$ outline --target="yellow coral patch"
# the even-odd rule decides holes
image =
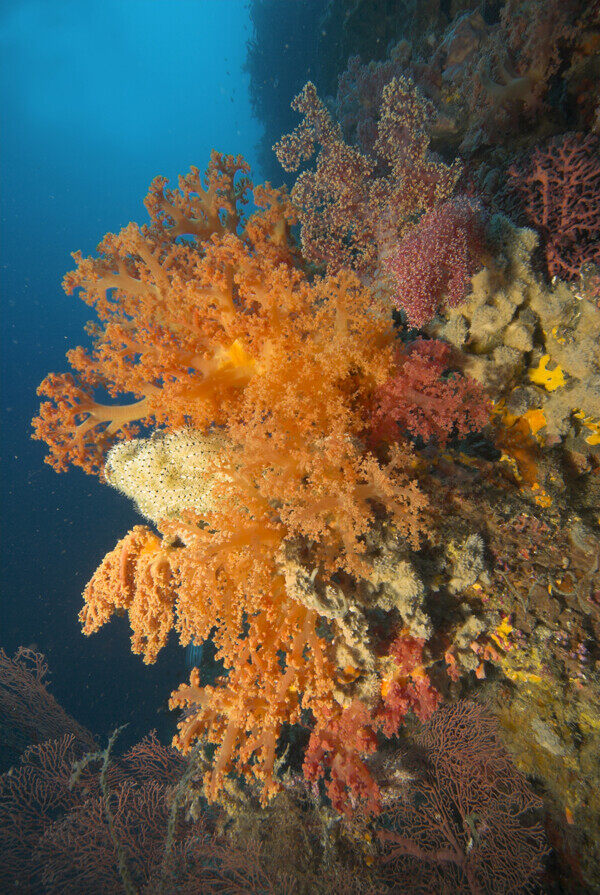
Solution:
[[[515,682],[530,683],[538,684],[542,682],[542,676],[522,670],[517,670],[503,665],[502,669],[505,675],[511,680]]]
[[[509,621],[508,617],[505,617],[493,633],[490,634],[491,639],[500,647],[505,651],[512,648],[512,644],[508,638],[512,632],[513,628]]]
[[[566,382],[563,371],[558,364],[552,371],[547,369],[548,362],[550,361],[550,357],[547,353],[540,360],[538,367],[529,371],[529,377],[533,382],[542,386],[548,391],[553,391],[560,387],[564,386]]]
[[[144,545],[140,550],[138,554],[140,557],[149,555],[154,553],[161,547],[162,543],[161,539],[157,536],[153,534],[150,534],[147,539],[146,543]]]
[[[579,410],[574,413],[575,417],[581,420],[583,426],[590,430],[591,434],[585,438],[586,443],[592,445],[596,445],[600,444],[600,420],[597,420],[592,417],[585,416],[585,414]]]
[[[227,349],[222,349],[219,358],[222,366],[230,365],[234,367],[243,367],[253,365],[255,360],[247,353],[240,340],[236,339]]]
[[[527,422],[531,430],[534,435],[546,425],[546,419],[544,411],[540,408],[527,411],[523,416],[523,417]]]
[[[548,507],[552,505],[552,500],[549,494],[536,482],[531,488],[532,492],[535,492],[533,496],[534,501],[541,507]]]

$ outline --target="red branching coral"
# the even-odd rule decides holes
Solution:
[[[417,674],[416,669],[410,677],[403,677],[384,683],[382,706],[377,711],[375,721],[376,725],[387,738],[395,735],[407,714],[412,711],[420,720],[425,721],[430,717],[440,703],[441,696],[424,672]]]
[[[390,645],[388,653],[395,661],[397,672],[402,675],[408,674],[416,667],[422,663],[422,655],[425,642],[423,638],[419,638],[412,635],[407,631],[401,631],[394,639]]]
[[[349,816],[359,808],[368,814],[377,814],[380,809],[380,795],[378,786],[362,758],[376,751],[377,739],[371,725],[373,720],[366,706],[356,701],[325,726],[313,730],[305,756],[303,770],[307,780],[316,782],[330,770],[326,788],[333,807]]]
[[[247,848],[235,848],[217,838],[206,815],[184,823],[179,815],[176,788],[183,772],[184,761],[175,750],[165,748],[152,732],[123,756],[111,757],[102,783],[93,767],[74,775],[74,763],[81,758],[81,748],[70,733],[26,750],[18,765],[0,777],[0,884],[2,892],[43,893],[50,895],[69,892],[121,895],[125,890],[143,893],[170,892],[191,895],[237,891],[273,893],[280,891],[279,885],[261,867],[260,854]],[[95,753],[101,761],[104,753]]]
[[[0,714],[4,733],[2,759],[10,765],[10,759],[15,757],[15,749],[22,752],[28,746],[49,739],[55,739],[65,734],[71,734],[77,743],[88,748],[95,746],[92,734],[76,722],[61,706],[48,691],[48,666],[43,655],[25,647],[20,647],[11,659],[0,647]]]
[[[568,133],[550,140],[545,146],[536,148],[524,164],[510,168],[511,189],[521,200],[528,223],[539,231],[544,242],[547,263],[550,274],[569,281],[579,278],[585,265],[600,265],[600,209],[598,199],[600,192],[600,140],[593,134]]]
[[[396,803],[389,813],[389,827],[378,834],[387,851],[387,861],[392,864],[394,885],[408,887],[410,892],[500,893],[521,891],[540,874],[545,851],[543,829],[533,813],[543,805],[516,769],[497,738],[495,722],[476,703],[462,701],[437,710],[416,740],[420,758],[409,769],[414,775],[410,793]]]
[[[457,307],[466,296],[471,277],[481,265],[484,248],[484,233],[481,208],[470,200],[458,196],[427,212],[390,253],[388,262],[396,287],[394,302],[405,312],[410,325],[419,326],[431,320],[444,301],[450,307]]]
[[[392,661],[388,666],[387,677],[381,681],[381,697],[373,708],[355,700],[342,711],[338,710],[313,730],[307,749],[303,768],[306,778],[314,783],[322,778],[326,778],[326,790],[334,808],[350,817],[359,810],[367,814],[378,814],[381,808],[381,795],[378,784],[364,760],[377,750],[379,732],[386,738],[394,737],[407,714],[412,711],[422,722],[429,719],[439,704],[441,695],[432,684],[423,663],[424,639],[415,637],[407,630],[402,630],[389,646],[388,655]]]
[[[303,253],[308,260],[325,265],[331,273],[345,267],[367,272],[372,271],[389,242],[396,240],[413,215],[424,212],[450,196],[460,173],[457,165],[447,166],[430,153],[426,126],[430,112],[429,105],[418,93],[410,80],[400,77],[391,80],[383,89],[376,135],[373,141],[373,154],[368,156],[344,142],[341,129],[334,121],[317,94],[315,87],[310,81],[293,101],[293,108],[304,115],[304,119],[292,134],[284,136],[275,147],[278,159],[286,171],[294,171],[319,148],[315,170],[302,171],[294,186],[291,196],[299,208]]]
[[[71,733],[66,733],[59,737],[28,748],[23,754],[19,766],[0,776],[0,881],[3,891],[31,891],[28,865],[32,850],[51,824],[52,818],[69,809],[75,801],[69,789],[69,781],[72,764],[82,753],[82,746]]]
[[[470,378],[456,372],[448,373],[452,360],[450,347],[441,341],[418,339],[406,349],[398,349],[397,356],[398,371],[395,376],[377,390],[374,397],[372,413],[368,425],[370,439],[374,441],[402,441],[408,433],[414,437],[419,436],[425,441],[435,440],[443,446],[452,435],[463,436],[484,427],[489,419],[490,403],[480,385]]]

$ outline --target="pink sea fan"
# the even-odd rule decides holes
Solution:
[[[478,203],[462,196],[448,200],[424,214],[420,220],[404,237],[390,256],[388,264],[396,285],[394,300],[397,306],[405,312],[411,326],[420,326],[431,320],[444,301],[449,307],[457,307],[465,297],[471,277],[479,267],[484,248],[484,226],[483,211]]]

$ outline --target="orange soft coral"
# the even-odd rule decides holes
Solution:
[[[212,480],[210,504],[200,518],[190,509],[158,521],[163,540],[139,525],[107,556],[87,587],[82,618],[85,634],[97,630],[115,610],[129,612],[135,650],[152,662],[173,627],[184,644],[212,636],[228,675],[211,686],[201,687],[197,673],[173,695],[172,705],[186,708],[177,743],[185,751],[199,736],[218,746],[206,791],[214,798],[229,771],[258,779],[265,799],[274,791],[275,749],[283,727],[310,715],[322,730],[341,710],[335,694],[344,673],[336,664],[337,643],[351,628],[324,612],[286,578],[286,556],[295,550],[309,572],[326,586],[334,574],[357,578],[370,570],[364,559],[366,536],[376,521],[384,518],[414,547],[426,529],[426,501],[414,478],[414,453],[409,444],[393,444],[385,456],[377,457],[362,443],[365,412],[375,392],[396,370],[395,337],[389,312],[353,272],[309,279],[288,235],[295,216],[285,192],[261,186],[253,192],[257,209],[242,225],[241,210],[250,187],[242,160],[214,155],[204,181],[195,169],[180,181],[180,192],[166,190],[164,180],[155,180],[146,203],[152,224],[141,228],[132,224],[101,242],[99,259],[77,258],[77,270],[65,279],[68,292],[80,287],[84,300],[95,307],[101,324],[91,327],[94,350],[75,349],[68,356],[79,378],[50,376],[41,388],[55,403],[43,404],[35,435],[49,442],[52,464],[60,470],[69,462],[101,472],[103,455],[115,438],[129,437],[134,423],[165,427],[176,435],[183,426],[206,436],[216,432],[222,445],[201,473]],[[136,403],[108,408],[95,402],[91,390],[102,385],[111,395],[134,394]]]
[[[158,652],[166,642],[167,636],[173,625],[174,582],[173,573],[174,549],[146,527],[137,525],[108,553],[88,584],[83,594],[85,606],[80,613],[80,620],[85,634],[94,633],[109,620],[113,613],[127,611],[133,632],[132,641],[132,652],[142,654],[146,663],[154,662]]]
[[[254,365],[241,363],[242,351],[231,357],[231,349],[243,328],[235,302],[235,269],[267,253],[272,264],[285,262],[291,255],[282,236],[294,216],[283,193],[264,188],[256,198],[268,206],[262,229],[255,223],[241,239],[235,234],[250,185],[245,176],[248,169],[242,159],[214,154],[203,181],[195,168],[180,180],[180,192],[166,190],[164,178],[155,178],[146,201],[152,224],[141,227],[131,223],[117,235],[108,234],[99,246],[100,258],[84,258],[76,252],[77,269],[65,277],[64,286],[69,295],[78,287],[85,302],[94,307],[102,325],[90,324],[95,346],[91,352],[80,347],[67,354],[77,377],[49,375],[38,390],[49,399],[34,422],[34,437],[46,441],[50,448],[48,462],[61,472],[70,462],[90,472],[100,472],[104,453],[117,437],[131,437],[133,421],[181,426],[189,414],[194,424],[204,427],[216,417],[227,418],[228,402],[252,375]],[[132,393],[138,400],[126,405],[107,407],[96,402],[91,393],[101,386],[113,396]],[[215,257],[213,241],[220,240],[220,252]],[[190,235],[189,241],[177,241],[182,234]],[[265,233],[270,223],[271,239]],[[277,224],[270,219],[277,213]]]

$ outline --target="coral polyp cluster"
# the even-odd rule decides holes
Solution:
[[[193,510],[201,516],[213,506],[211,496],[217,473],[211,470],[211,464],[226,447],[227,443],[217,432],[202,435],[190,428],[170,432],[158,430],[148,439],[139,438],[118,442],[108,452],[103,473],[110,485],[134,501],[139,512],[157,525],[162,519],[178,518],[186,510]]]

